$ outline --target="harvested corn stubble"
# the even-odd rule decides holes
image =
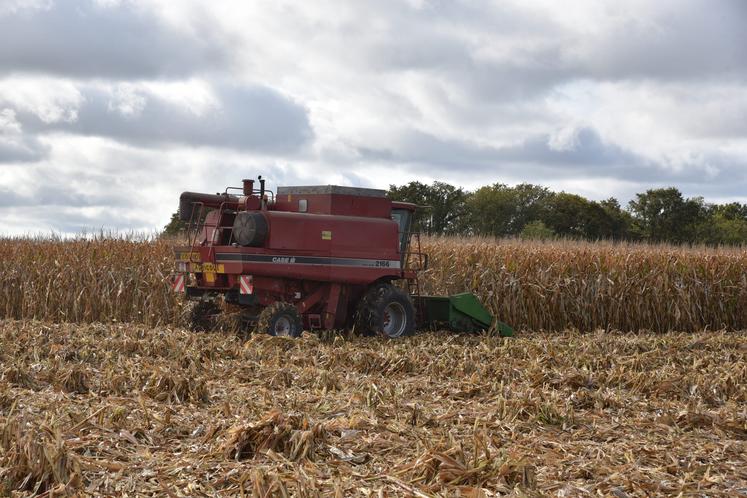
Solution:
[[[345,337],[325,341],[306,333],[298,341],[255,335],[247,342],[228,332],[193,333],[177,328],[116,324],[79,325],[0,320],[0,352],[13,363],[3,366],[0,382],[0,495],[79,494],[89,496],[311,496],[584,496],[597,494],[615,496],[740,496],[747,489],[747,333],[718,331],[655,334],[591,333],[526,333],[510,339],[433,332],[393,342],[374,337]]]

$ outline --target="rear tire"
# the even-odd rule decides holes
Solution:
[[[360,302],[356,327],[362,334],[378,334],[392,339],[412,335],[415,329],[415,309],[409,297],[405,292],[390,284],[378,284],[368,290]]]
[[[277,302],[262,310],[259,316],[258,321],[257,330],[270,335],[296,338],[301,336],[303,329],[301,317],[297,309],[291,304],[281,302]]]
[[[392,285],[385,283],[377,283],[366,289],[357,306],[354,325],[356,333],[366,336],[371,336],[375,334],[370,325],[371,319],[371,309],[375,301],[381,297],[384,293],[388,292],[388,288]]]

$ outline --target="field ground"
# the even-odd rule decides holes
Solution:
[[[176,328],[129,325],[74,325],[0,320],[0,495],[75,492],[91,495],[228,496],[317,496],[458,496],[552,496],[747,495],[747,333],[633,334],[600,333],[524,334],[512,339],[430,333],[399,341],[305,335],[300,341],[258,335],[245,342],[223,333],[196,334]]]

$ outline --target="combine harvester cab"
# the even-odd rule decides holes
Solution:
[[[185,192],[180,196],[179,217],[187,226],[188,245],[175,248],[176,270],[173,281],[174,290],[197,302],[192,310],[191,321],[193,329],[209,329],[226,305],[237,306],[246,325],[273,335],[296,337],[304,330],[353,328],[360,334],[378,334],[394,338],[413,334],[417,326],[446,327],[459,331],[487,330],[493,327],[493,318],[470,293],[447,297],[421,296],[418,275],[426,267],[427,257],[421,252],[419,235],[410,229],[417,205],[389,200],[383,190],[332,186],[279,187],[276,194],[265,188],[265,180],[259,177],[259,189],[255,189],[255,180],[243,180],[243,187],[230,187],[218,194]],[[506,336],[510,329],[499,325],[497,330]]]

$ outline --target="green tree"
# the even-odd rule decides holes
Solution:
[[[472,233],[482,235],[491,235],[500,236],[507,235],[510,231],[510,225],[515,209],[515,197],[509,186],[497,183],[490,186],[481,187],[471,194],[467,200],[468,224]]]
[[[414,203],[428,208],[419,210],[416,214],[416,220],[421,231],[428,234],[455,234],[464,233],[466,229],[465,223],[466,205],[467,194],[462,188],[458,188],[446,183],[437,181],[429,185],[414,181],[402,186],[390,185],[388,196],[393,200]]]
[[[718,215],[707,223],[708,228],[702,241],[708,244],[717,245],[743,245],[747,244],[747,220],[741,219],[728,219]]]
[[[536,185],[523,183],[518,185],[513,188],[517,201],[515,213],[511,223],[512,234],[518,234],[531,221],[543,219],[547,208],[546,201],[553,194],[547,188]]]
[[[559,236],[592,240],[605,239],[623,239],[628,237],[628,230],[630,215],[623,211],[616,199],[612,198],[599,202],[591,201],[579,195],[562,192],[550,195],[545,201],[545,209],[542,221]]]
[[[719,216],[727,220],[743,220],[747,221],[747,206],[736,202],[720,205],[710,205],[710,215],[715,216]]]
[[[747,206],[737,203],[731,203],[722,205],[707,205],[708,214],[706,219],[701,222],[698,232],[698,241],[708,244],[715,245],[734,245],[747,244]]]
[[[165,226],[161,234],[162,237],[173,237],[178,235],[183,232],[186,228],[186,223],[181,221],[179,217],[178,209],[171,217],[169,222]]]
[[[611,197],[607,199],[596,203],[604,212],[608,224],[606,237],[613,239],[620,240],[633,238],[631,232],[631,228],[633,221],[631,214],[627,211],[623,210],[617,199]]]
[[[545,225],[556,234],[564,237],[583,238],[589,236],[592,205],[588,200],[578,195],[563,192],[550,195],[545,201],[545,207],[543,219]]]
[[[521,184],[514,187],[509,187],[504,184],[498,183],[480,188],[470,195],[466,202],[470,228],[472,233],[484,235],[504,236],[511,235],[519,235],[525,226],[532,221],[543,219],[546,208],[545,201],[552,194],[546,188],[529,184]]]
[[[636,194],[636,199],[629,202],[629,207],[634,219],[633,229],[647,240],[657,242],[665,241],[678,243],[687,242],[692,242],[696,241],[698,226],[706,216],[706,207],[702,198],[685,199],[678,189],[672,187],[661,189],[651,189],[642,194]]]

